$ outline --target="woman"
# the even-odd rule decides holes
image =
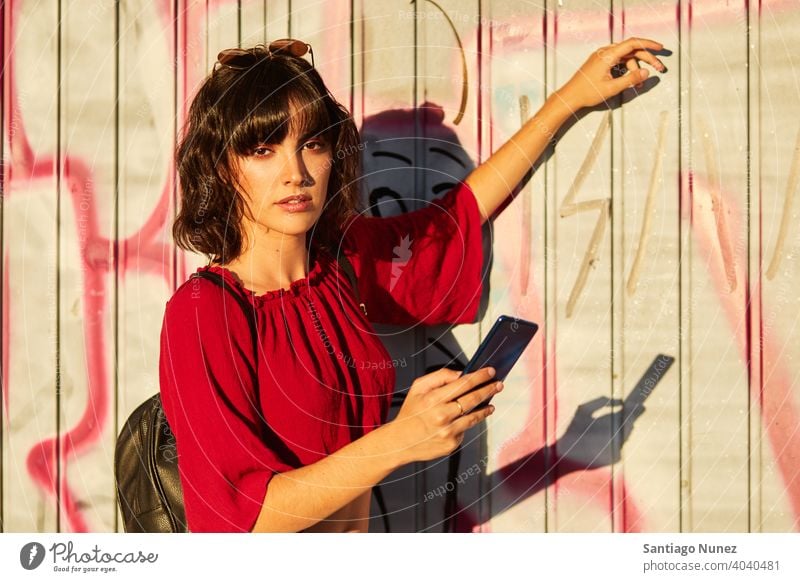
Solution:
[[[253,308],[257,329],[256,350],[244,312],[230,293],[204,279],[193,278],[181,285],[167,303],[161,335],[160,381],[164,409],[176,439],[187,520],[190,531],[367,531],[372,486],[406,463],[436,459],[454,451],[466,431],[492,413],[492,406],[471,410],[502,387],[489,368],[465,375],[445,368],[415,379],[395,420],[386,423],[395,377],[395,364],[371,329],[370,322],[402,324],[472,322],[477,312],[481,286],[481,227],[515,187],[565,120],[577,110],[598,104],[645,79],[637,59],[663,70],[663,65],[647,50],[660,50],[659,42],[634,38],[596,51],[566,85],[553,94],[531,120],[462,183],[422,210],[388,218],[368,217],[357,212],[360,142],[351,114],[333,99],[314,67],[304,57],[310,46],[285,38],[266,47],[225,50],[193,100],[186,130],[176,153],[182,199],[172,232],[179,247],[209,256],[209,266],[199,268],[220,274]],[[359,307],[336,258],[342,254],[352,263],[363,305]],[[614,79],[610,69],[623,61],[631,73]],[[400,248],[408,260],[399,271],[393,259]]]

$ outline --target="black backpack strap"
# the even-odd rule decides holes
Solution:
[[[340,266],[347,276],[349,280],[356,299],[366,318],[367,312],[365,305],[361,300],[356,277],[353,266],[343,253],[339,253],[337,257]],[[380,486],[376,484],[373,488],[373,492],[384,522],[385,532],[390,532],[390,525],[388,517],[388,511]]]
[[[337,257],[340,266],[347,276],[349,280],[357,302],[365,317],[367,316],[367,311],[365,305],[361,300],[358,288],[357,281],[353,266],[343,253],[339,253]]]

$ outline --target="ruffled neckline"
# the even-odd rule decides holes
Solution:
[[[322,278],[327,266],[327,261],[323,252],[314,252],[310,258],[311,263],[308,275],[291,283],[288,289],[283,288],[269,291],[259,294],[249,289],[245,288],[234,273],[225,267],[217,265],[209,265],[197,268],[197,272],[204,271],[211,271],[221,275],[236,288],[240,290],[249,298],[258,304],[273,300],[299,296],[304,288],[316,286]]]

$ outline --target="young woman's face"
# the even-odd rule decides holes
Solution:
[[[239,183],[256,220],[256,225],[252,224],[246,215],[244,219],[249,233],[255,225],[256,235],[265,234],[303,235],[311,229],[321,215],[326,200],[327,190],[332,164],[332,146],[321,137],[300,136],[290,132],[283,142],[259,144],[250,155],[237,158]],[[303,198],[302,202],[291,201],[287,203],[281,203],[284,199]]]

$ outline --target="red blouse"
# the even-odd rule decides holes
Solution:
[[[258,335],[258,357],[254,354],[252,335],[243,311],[231,294],[206,279],[190,279],[181,285],[166,304],[160,342],[160,387],[165,413],[176,439],[187,521],[191,531],[252,531],[272,475],[314,463],[386,422],[395,382],[394,364],[369,322],[407,325],[474,322],[481,294],[482,241],[479,211],[473,193],[462,183],[421,210],[384,218],[358,215],[343,234],[342,251],[351,260],[368,314],[366,319],[354,299],[348,278],[332,255],[312,251],[308,276],[282,289],[258,295],[242,287],[228,270],[219,266],[201,267],[221,274],[254,306]]]

